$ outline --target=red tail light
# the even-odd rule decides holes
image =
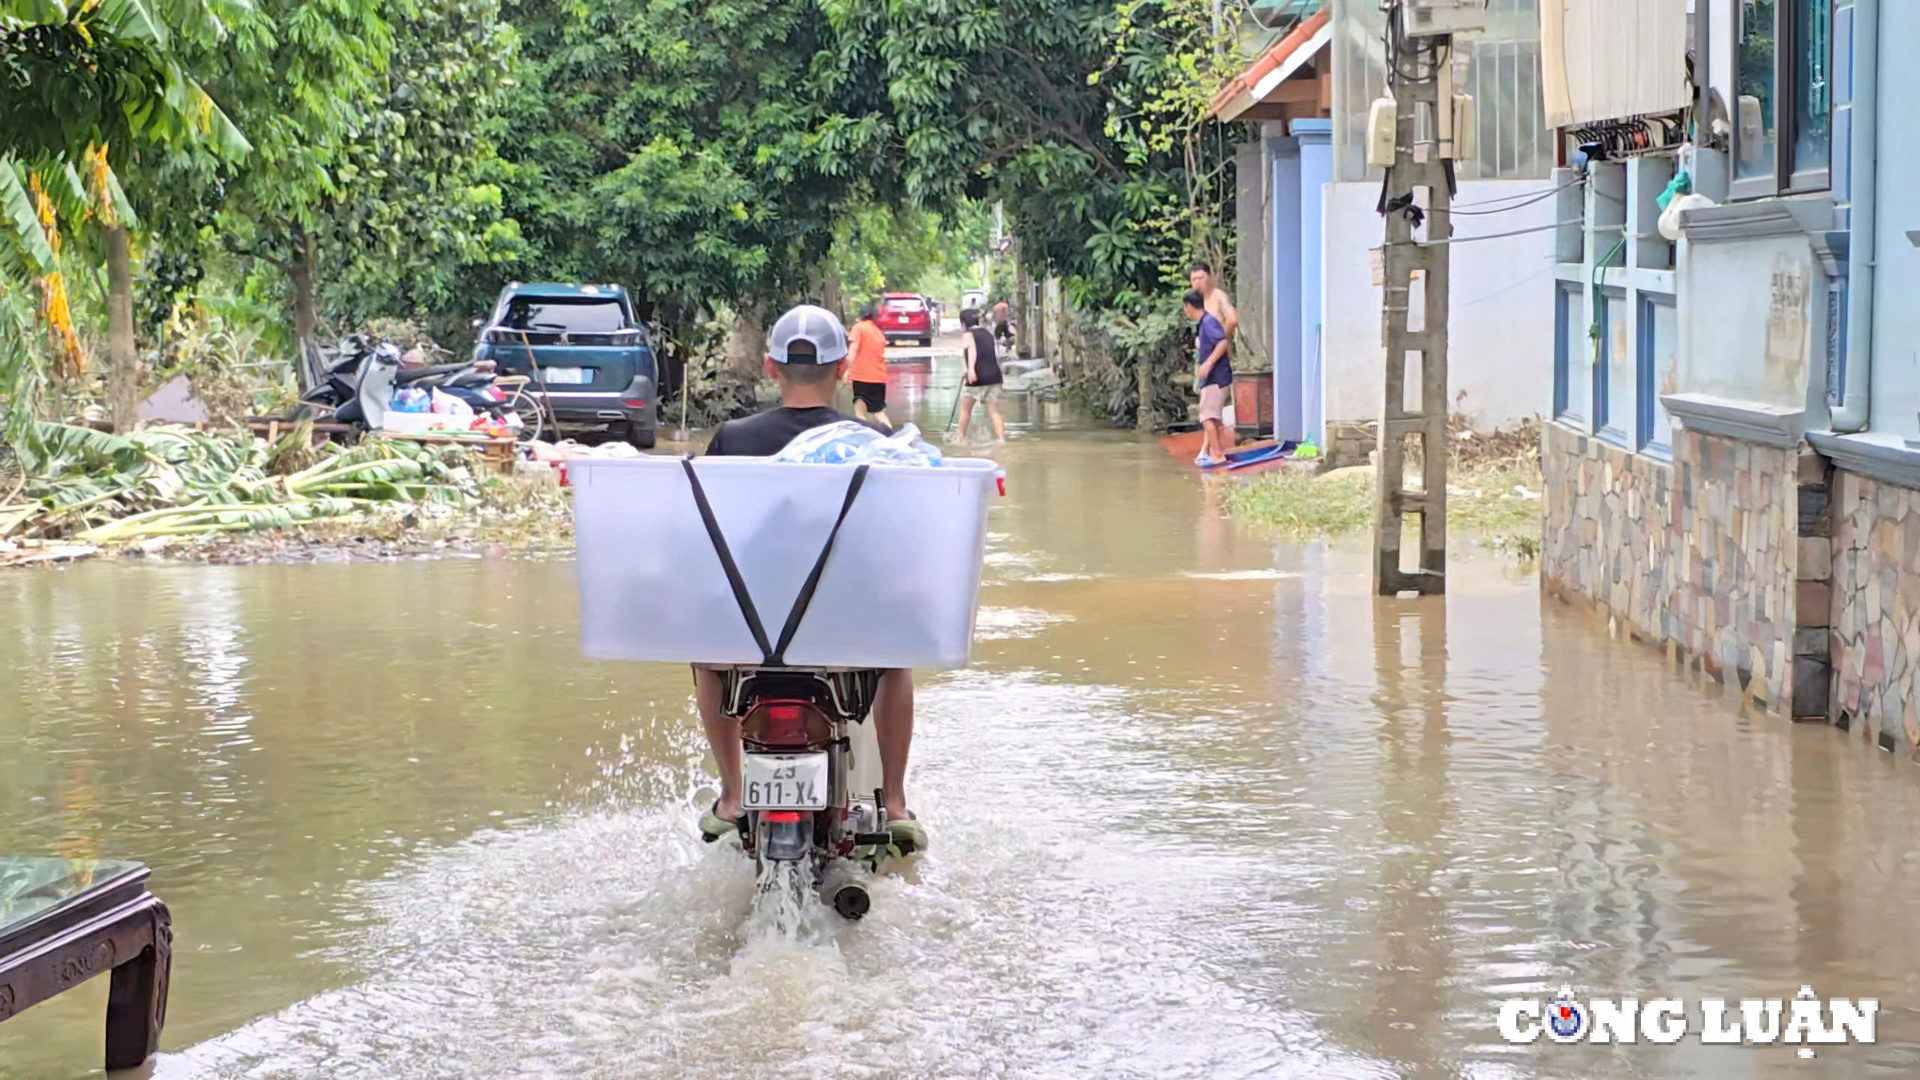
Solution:
[[[762,813],[762,819],[770,823],[793,824],[802,821],[802,814],[797,811],[770,811]]]
[[[629,398],[622,400],[622,406],[630,408],[644,408],[646,404],[645,399]]]
[[[763,746],[782,747],[803,747],[828,741],[833,735],[831,723],[825,714],[810,704],[792,701],[761,702],[750,711],[743,721],[742,734],[746,741]]]
[[[763,730],[769,742],[797,744],[805,742],[805,729],[799,705],[782,704],[767,706],[765,713],[767,723]]]

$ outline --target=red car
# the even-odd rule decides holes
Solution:
[[[906,293],[886,293],[880,303],[877,321],[889,344],[908,339],[917,340],[922,346],[932,346],[935,330],[932,310],[921,295]]]

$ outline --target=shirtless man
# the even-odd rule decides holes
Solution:
[[[1239,325],[1237,311],[1226,291],[1215,282],[1210,265],[1203,261],[1196,261],[1190,268],[1190,286],[1206,298],[1205,311],[1219,321],[1224,328],[1227,342],[1231,343],[1235,338]]]

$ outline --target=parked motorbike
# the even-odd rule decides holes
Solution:
[[[330,355],[322,349],[316,386],[301,399],[308,405],[332,410],[335,421],[362,425],[373,431],[382,428],[396,392],[407,387],[436,390],[462,400],[478,413],[485,414],[509,428],[520,428],[523,420],[513,398],[496,386],[497,366],[489,360],[431,365],[404,366],[402,353],[393,342],[356,335],[341,339]]]
[[[878,789],[869,798],[850,791],[854,764],[852,726],[869,722],[881,674],[877,671],[761,667],[721,672],[724,713],[740,722],[745,752],[740,842],[762,876],[779,864],[798,864],[807,872],[801,877],[842,917],[855,921],[867,913],[872,902],[861,870],[871,872],[889,857],[911,855],[911,842],[901,845],[887,831],[884,804]]]

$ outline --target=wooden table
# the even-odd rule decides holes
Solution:
[[[105,1064],[108,1069],[137,1068],[155,1052],[166,1014],[172,937],[169,909],[146,889],[150,868],[137,862],[0,856],[0,1022],[106,971],[111,971],[105,1042]]]

